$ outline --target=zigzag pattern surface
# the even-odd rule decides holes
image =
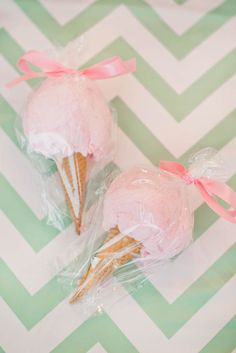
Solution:
[[[56,269],[52,267],[53,257],[64,250],[73,240],[74,236],[71,221],[59,232],[47,224],[45,214],[41,207],[40,176],[18,145],[14,130],[14,122],[26,98],[35,86],[35,82],[23,83],[10,92],[3,84],[19,75],[15,63],[23,52],[30,49],[46,50],[55,45],[65,45],[76,36],[84,35],[85,47],[81,54],[81,66],[90,64],[116,54],[124,58],[137,57],[137,71],[131,75],[99,83],[108,100],[112,102],[118,113],[118,147],[115,163],[122,171],[135,163],[157,164],[160,159],[170,159],[185,162],[192,153],[203,147],[210,146],[217,148],[227,163],[229,174],[228,184],[236,189],[236,105],[235,101],[236,75],[236,0],[64,0],[59,2],[52,0],[6,0],[0,4],[1,91],[0,104],[0,193],[0,230],[0,316],[1,320],[0,339],[0,352],[11,353],[138,353],[236,353],[236,257],[235,226],[221,219],[204,204],[195,190],[191,190],[195,215],[194,243],[171,264],[167,264],[159,269],[157,275],[132,295],[127,293],[127,289],[119,284],[119,291],[124,295],[124,299],[101,315],[95,317],[81,316],[69,306],[66,296],[56,279]],[[55,167],[50,177],[55,178]]]

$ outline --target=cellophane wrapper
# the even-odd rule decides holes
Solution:
[[[101,180],[94,184],[93,194],[98,196],[88,212],[91,216],[86,231],[66,249],[57,259],[58,280],[69,299],[74,298],[79,289],[89,286],[89,290],[75,300],[73,306],[82,313],[90,314],[94,312],[99,313],[113,306],[129,293],[133,292],[144,285],[145,281],[152,281],[160,270],[160,266],[173,261],[191,244],[194,221],[193,211],[189,194],[189,186],[180,178],[157,168],[133,167],[130,172],[125,172],[118,175],[117,170],[108,171],[106,175],[100,175]],[[190,158],[190,171],[197,177],[203,176],[220,180],[226,180],[227,174],[224,165],[217,152],[211,148],[206,148]],[[110,231],[103,231],[112,221],[114,212],[117,208],[116,202],[118,202],[120,215],[130,209],[127,219],[127,228],[118,231],[115,237],[107,241],[107,236]],[[152,210],[149,203],[145,201],[145,196],[136,191],[138,187],[150,184],[153,192],[158,196],[151,201],[151,206],[159,199],[159,206],[160,218],[156,213],[157,209]],[[110,247],[115,245],[127,236],[133,239],[134,234],[135,242],[122,247],[118,247],[115,251],[109,251]],[[120,258],[132,253],[132,257],[121,264]],[[101,252],[104,256],[102,265],[98,266]],[[129,183],[126,195],[123,185]],[[113,193],[123,200],[115,200]],[[110,211],[111,219],[104,219]],[[99,279],[91,285],[91,281],[95,278]],[[144,198],[144,202],[138,202],[139,198]],[[90,276],[85,275],[93,269]],[[111,202],[105,203],[110,196]],[[137,252],[137,245],[142,247]],[[112,271],[107,271],[112,264]],[[131,181],[127,181],[131,174]]]
[[[40,183],[41,193],[41,206],[46,224],[55,228],[59,231],[63,231],[71,222],[71,216],[63,187],[62,181],[57,167],[58,161],[62,161],[64,157],[69,157],[73,156],[74,147],[69,141],[80,141],[80,139],[70,135],[70,129],[73,133],[73,128],[68,127],[66,122],[67,116],[72,116],[72,109],[76,109],[76,103],[69,97],[67,106],[64,103],[60,91],[58,91],[59,97],[54,96],[55,89],[59,90],[62,85],[66,86],[72,82],[79,87],[85,85],[86,92],[93,89],[95,84],[99,88],[99,84],[83,77],[67,75],[57,78],[45,78],[35,85],[27,99],[23,104],[22,109],[15,123],[15,129],[17,138],[20,146],[38,172],[39,176],[35,181]],[[102,151],[103,155],[99,155],[100,151],[97,152],[98,157],[94,159],[91,152],[87,156],[87,184],[84,205],[85,210],[89,204],[89,197],[87,200],[88,187],[104,168],[109,170],[112,164],[116,143],[117,126],[116,111],[112,105],[104,100],[102,110],[107,104],[107,110],[111,116],[111,121],[110,132],[107,140],[106,151]],[[80,64],[85,45],[83,38],[78,38],[70,43],[64,48],[57,47],[49,51],[47,55],[66,67],[77,69]],[[53,133],[44,132],[37,135],[38,124],[37,120],[44,120],[47,124],[47,118],[53,116],[55,103],[57,106],[55,111],[56,121],[58,118],[58,129]],[[88,120],[91,110],[91,103],[90,99],[86,100],[86,94],[81,103],[83,111],[87,113]],[[28,109],[33,112],[33,118],[35,121],[35,132],[29,117],[25,118]],[[30,121],[31,127],[30,139],[26,135],[25,130],[28,126]],[[49,88],[52,93],[51,101],[45,93]],[[32,109],[32,100],[35,100],[35,95],[41,106],[34,104]],[[82,228],[85,227],[86,220],[83,216]],[[66,124],[62,129],[59,124]],[[87,149],[82,144],[81,148]],[[23,123],[23,119],[25,119],[25,126]],[[13,89],[11,94],[15,94]],[[53,153],[48,153],[49,149]]]

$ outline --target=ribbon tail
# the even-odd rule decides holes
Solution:
[[[30,79],[35,77],[24,76],[20,76],[22,77],[19,77],[11,81],[6,84],[6,87],[9,88],[13,87],[22,82],[29,80]]]
[[[32,74],[23,76],[21,76],[11,81],[6,84],[6,87],[9,88],[13,87],[22,82],[27,81],[31,79],[50,76],[50,73],[42,72],[32,72]]]
[[[136,61],[135,59],[131,59],[127,61],[123,61],[120,57],[113,57],[97,64],[91,67],[80,70],[79,73],[82,75],[84,75],[93,80],[107,79],[111,78],[134,72],[136,68]]]
[[[231,222],[236,224],[236,209],[231,210],[227,209],[220,205],[218,201],[214,198],[214,196],[218,196],[219,197],[223,200],[227,202],[230,206],[234,207],[234,203],[236,195],[233,190],[232,190],[226,185],[224,185],[225,189],[223,190],[218,191],[217,188],[218,183],[208,189],[207,183],[206,186],[203,181],[197,180],[195,184],[205,201],[212,210],[217,214],[227,220]],[[228,194],[229,188],[232,193],[231,195],[225,194],[225,196],[223,191],[226,191]],[[232,203],[230,199],[234,199]],[[221,186],[223,185],[222,183]]]

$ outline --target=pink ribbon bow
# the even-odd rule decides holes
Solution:
[[[93,66],[79,70],[70,69],[63,66],[47,56],[46,54],[35,51],[29,51],[22,56],[17,63],[17,67],[22,71],[24,75],[8,83],[7,86],[11,87],[21,82],[40,77],[58,77],[64,75],[84,75],[89,78],[93,80],[107,79],[113,77],[133,72],[136,68],[136,63],[135,59],[131,59],[127,61],[123,61],[119,56],[115,56],[99,63]],[[31,69],[29,63],[39,68],[43,71],[35,71]]]
[[[194,178],[184,166],[176,162],[164,161],[160,161],[160,169],[164,170],[170,173],[174,174],[182,179],[187,184],[194,184],[197,188],[201,194],[203,198],[210,208],[214,210],[220,216],[231,222],[236,223],[236,193],[227,185],[225,183],[207,178],[206,177]],[[229,210],[220,205],[216,198],[217,197],[227,202],[234,210]]]

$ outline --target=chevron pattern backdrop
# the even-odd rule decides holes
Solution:
[[[46,219],[40,205],[39,175],[19,148],[14,133],[14,120],[24,101],[33,88],[33,82],[26,82],[10,91],[1,84],[0,119],[1,168],[0,181],[0,201],[1,205],[0,222],[0,352],[11,353],[122,353],[198,353],[223,353],[236,352],[236,259],[235,226],[220,219],[202,203],[196,192],[192,189],[196,211],[196,220],[193,245],[173,263],[161,268],[156,278],[132,295],[128,295],[117,305],[100,316],[83,318],[69,305],[57,282],[51,260],[54,255],[62,251],[74,239],[73,229],[70,224],[61,234],[46,224]],[[15,64],[18,57],[25,51],[31,49],[45,50],[55,45],[64,45],[78,35],[85,34],[85,48],[81,55],[81,66],[115,54],[128,58],[134,55],[137,59],[138,71],[132,75],[100,83],[101,87],[118,112],[119,140],[116,163],[122,170],[137,162],[156,164],[160,158],[184,161],[195,151],[208,145],[218,148],[227,161],[229,170],[229,184],[236,189],[236,105],[235,100],[236,78],[236,0],[27,0],[0,0],[0,11],[1,83],[7,82],[18,75]]]

